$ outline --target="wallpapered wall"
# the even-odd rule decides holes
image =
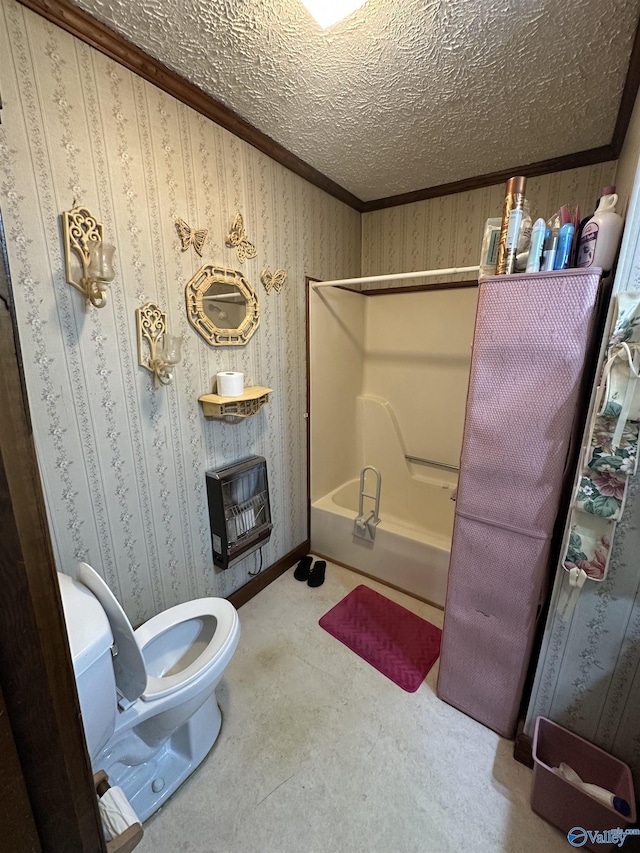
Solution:
[[[305,274],[323,279],[360,273],[360,216],[203,117],[12,0],[0,0],[0,73],[4,106],[0,131],[0,194],[26,379],[57,564],[61,569],[83,558],[102,572],[135,624],[179,601],[207,594],[227,595],[244,584],[259,563],[253,554],[225,573],[213,572],[204,472],[256,452],[268,459],[274,530],[263,556],[267,567],[306,539],[306,461]],[[210,348],[186,322],[183,286],[205,261],[243,270],[259,294],[262,314],[260,329],[245,347]],[[104,309],[85,311],[82,296],[64,281],[59,214],[77,203],[86,204],[104,224],[105,236],[117,246],[117,272]],[[153,391],[150,374],[137,364],[135,309],[150,299],[167,309],[170,331],[184,337],[183,355],[171,387]],[[210,391],[212,376],[224,369],[244,370],[248,383],[274,388],[271,402],[255,417],[236,425],[204,420],[197,397]],[[234,215],[242,211],[248,235],[258,248],[257,259],[241,264],[223,242]],[[202,261],[191,249],[182,253],[174,223],[178,217],[209,232]],[[266,294],[258,278],[263,267],[287,269],[288,279],[280,295]]]
[[[526,720],[525,732],[532,736],[536,717],[543,714],[585,737],[628,763],[632,770],[637,793],[640,789],[640,588],[640,473],[630,479],[627,498],[622,518],[618,523],[612,548],[607,579],[600,584],[587,581],[571,618],[565,622],[559,616],[557,610],[558,599],[568,582],[567,573],[558,569]],[[640,289],[640,213],[638,196],[633,204],[632,189],[640,158],[640,111],[637,103],[618,164],[616,179],[621,200],[631,199],[615,282],[616,290]]]
[[[505,189],[505,183],[488,187],[363,214],[362,230],[363,246],[362,259],[363,275],[368,275],[478,265],[486,218],[501,216]],[[612,183],[616,166],[615,161],[528,179],[526,196],[530,202],[532,218],[548,218],[564,204],[579,205],[583,215],[592,211],[603,187]],[[477,273],[451,275],[429,281],[477,278]],[[381,289],[390,285],[385,282],[366,286]]]

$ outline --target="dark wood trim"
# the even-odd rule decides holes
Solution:
[[[362,211],[362,202],[357,197],[249,123],[236,113],[154,58],[103,23],[67,0],[18,0],[25,6],[65,30],[213,121],[303,178],[358,211]]]
[[[17,0],[23,5],[100,51],[242,139],[292,171],[359,212],[364,213],[503,183],[513,175],[535,176],[586,166],[617,159],[623,144],[640,84],[640,21],[637,29],[611,143],[607,145],[461,180],[375,200],[363,201],[253,126],[223,104],[207,94],[88,13],[66,0]]]
[[[387,295],[391,293],[396,294],[418,292],[444,290],[452,290],[466,288],[477,288],[480,283],[476,280],[462,280],[451,282],[437,282],[412,286],[394,286],[386,288],[359,291],[363,296],[374,296]]]
[[[358,295],[363,295],[363,292],[355,289],[346,285],[333,285],[334,289],[342,290],[350,293],[354,293]],[[315,279],[309,279],[309,281],[322,281]]]
[[[237,608],[241,607],[286,571],[304,556],[309,553],[310,543],[308,539],[289,552],[282,558],[258,575],[235,592],[228,596],[228,600]]]
[[[310,335],[310,300],[309,296],[312,282],[316,282],[321,280],[307,276],[305,278],[305,341],[306,363],[306,411],[307,431],[306,454],[307,490],[306,494],[307,516],[307,536],[310,541],[311,537],[311,358]]]
[[[533,743],[531,738],[520,731],[516,736],[514,746],[513,756],[515,760],[532,769],[534,765],[532,751]]]
[[[2,772],[0,776],[0,840],[0,849],[5,849],[4,844],[10,844],[12,850],[27,853],[40,853],[41,847],[28,796],[28,792],[19,759],[3,696],[0,689],[0,753],[2,764]]]
[[[4,250],[0,254],[0,410],[0,573],[2,604],[0,611],[0,685],[42,850],[61,853],[96,853],[105,849],[85,741],[45,509],[22,373],[11,288]],[[0,221],[0,250],[4,244]]]
[[[491,173],[388,197],[363,202],[362,209],[364,213],[416,202],[505,183],[512,175],[521,175],[531,177],[587,166],[616,159],[617,155],[611,145],[608,145],[525,165],[519,165]]]
[[[424,291],[437,290],[456,289],[474,287],[478,287],[479,283],[478,280],[461,280],[450,282],[435,282],[426,284],[412,285],[400,285],[396,286],[392,285],[382,288],[373,289],[357,290],[347,285],[334,285],[335,289],[339,289],[348,292],[366,296],[375,296],[403,293],[420,292]],[[320,281],[322,280],[307,278],[307,282]]]
[[[611,146],[615,154],[615,159],[619,157],[626,136],[640,84],[640,22],[639,20],[636,30],[628,69],[622,94],[615,126],[611,142]]]

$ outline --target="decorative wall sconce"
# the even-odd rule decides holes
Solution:
[[[173,376],[172,372],[174,365],[180,362],[182,338],[167,334],[167,316],[156,303],[149,302],[136,310],[137,337],[138,347],[138,360],[140,365],[154,374],[154,387],[171,383]],[[145,357],[143,340],[147,341],[149,354]]]
[[[69,211],[64,211],[62,215],[66,281],[82,293],[93,306],[100,308],[106,306],[106,286],[114,279],[113,257],[115,247],[103,241],[103,227],[86,207],[77,207]],[[72,273],[72,249],[76,252],[81,262],[82,274],[79,281],[76,281]]]

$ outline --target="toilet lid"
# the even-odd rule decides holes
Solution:
[[[131,624],[121,606],[105,582],[91,566],[80,561],[75,575],[76,579],[93,593],[106,613],[117,649],[117,654],[113,659],[116,685],[121,694],[130,701],[134,701],[144,692],[147,682],[147,675],[143,657]]]

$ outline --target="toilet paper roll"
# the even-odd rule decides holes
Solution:
[[[217,395],[227,397],[237,397],[242,395],[244,391],[244,374],[240,372],[227,371],[217,373],[216,377],[217,381]]]
[[[107,842],[111,840],[124,832],[128,827],[141,822],[130,804],[121,788],[115,786],[109,788],[98,801],[99,810]]]

